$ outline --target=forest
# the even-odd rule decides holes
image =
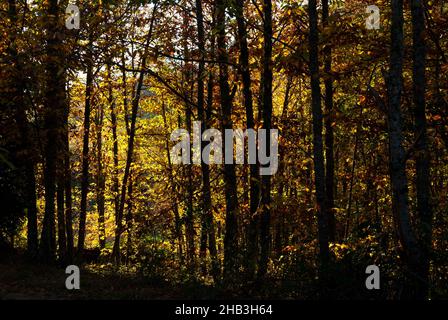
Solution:
[[[5,0],[0,2],[0,299],[225,299],[433,300],[448,299],[448,164],[448,41],[448,0]],[[72,265],[80,267],[81,290],[67,290],[65,268]],[[368,286],[369,270],[379,273],[374,288]]]

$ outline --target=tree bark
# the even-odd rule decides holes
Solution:
[[[332,52],[331,45],[326,44],[323,51],[324,57],[324,67],[325,77],[324,81],[325,89],[325,144],[326,170],[325,182],[326,186],[326,199],[327,203],[326,207],[328,223],[328,235],[329,241],[334,242],[336,238],[336,221],[334,211],[334,177],[335,173],[334,158],[334,141],[333,122],[334,118],[333,111],[333,87],[332,64]],[[329,0],[322,0],[322,18],[324,28],[328,28],[329,10]]]
[[[130,260],[130,258],[132,254],[132,237],[133,215],[133,182],[134,184],[133,177],[133,171],[132,168],[129,177],[128,190],[127,211],[126,218],[125,216],[126,226],[127,235],[126,242],[126,262],[124,263],[128,264]]]
[[[428,298],[429,292],[429,275],[430,257],[432,245],[432,221],[433,215],[430,200],[430,159],[428,147],[428,140],[426,116],[426,102],[425,98],[426,86],[426,77],[425,73],[426,57],[425,28],[424,6],[422,0],[411,0],[411,7],[413,31],[413,92],[414,104],[415,132],[414,136],[416,141],[416,177],[417,199],[417,209],[420,225],[420,241],[422,252],[422,258],[420,271],[421,285],[418,289],[418,297],[422,299]]]
[[[186,239],[186,243],[187,265],[192,274],[194,273],[196,265],[195,230],[194,225],[194,218],[193,195],[194,195],[192,154],[191,143],[190,144],[188,164],[186,164],[186,174],[187,178],[186,193],[187,193],[186,200],[186,213],[185,217]],[[182,28],[183,32],[183,53],[185,61],[184,65],[184,69],[182,73],[182,77],[185,84],[183,91],[184,96],[188,96],[189,92],[193,92],[191,65],[189,62],[190,56],[188,45],[188,29],[189,21],[188,12],[183,12],[183,24]],[[188,132],[192,132],[192,122],[193,112],[191,103],[187,101],[185,103],[185,111],[186,127]]]
[[[202,228],[200,249],[200,253],[203,266],[203,271],[206,271],[205,265],[207,241],[212,263],[212,267],[211,272],[215,282],[219,279],[220,272],[219,268],[219,264],[217,256],[215,236],[210,185],[210,166],[203,161],[201,161],[202,179],[202,207],[203,211],[202,216]],[[197,100],[198,116],[201,120],[201,132],[207,130],[209,119],[207,117],[206,109],[204,107],[204,96],[205,58],[205,37],[203,15],[202,0],[196,0],[196,14],[198,34],[198,47],[200,54],[200,58],[198,71]],[[201,140],[201,155],[206,143]],[[212,50],[213,52],[214,39],[212,39]],[[212,107],[212,105],[207,105],[207,109]]]
[[[319,41],[318,28],[317,0],[310,0],[308,5],[309,23],[309,49],[310,59],[309,64],[311,79],[311,102],[313,130],[313,156],[315,181],[316,197],[317,204],[316,205],[318,226],[319,260],[319,278],[322,291],[325,291],[326,283],[327,271],[329,260],[329,244],[327,214],[326,207],[325,174],[322,132],[322,119],[321,98],[319,72],[318,41]]]
[[[116,226],[118,223],[119,199],[119,178],[118,163],[119,165],[118,156],[118,146],[117,123],[117,118],[115,110],[115,104],[113,100],[109,101],[111,117],[112,134],[113,142],[113,179],[112,191],[114,196],[114,202],[115,220]],[[127,110],[127,84],[124,55],[123,53],[123,60],[122,58],[123,68],[122,72],[123,88],[123,101],[124,109]],[[110,79],[110,67],[108,64],[108,73],[107,73],[109,80],[109,97],[112,97],[112,85]]]
[[[238,264],[237,255],[238,242],[237,227],[237,220],[238,204],[235,168],[234,164],[224,164],[224,183],[226,208],[224,246],[224,281],[230,281],[237,273]],[[222,123],[223,147],[226,143],[225,132],[226,129],[232,129],[232,121],[231,117],[232,109],[232,99],[230,93],[230,89],[228,81],[228,55],[226,49],[225,20],[226,0],[216,0],[216,16],[217,38],[217,57],[219,64],[219,80],[222,115]]]
[[[244,104],[246,116],[246,123],[247,129],[254,129],[255,123],[253,109],[253,100],[251,86],[251,76],[249,66],[249,55],[247,39],[247,29],[244,17],[244,0],[235,2],[236,17],[238,32],[238,40],[240,52],[239,60],[240,66],[239,72],[242,78],[243,88]],[[247,227],[247,253],[246,262],[247,275],[249,279],[255,278],[256,264],[258,256],[258,222],[257,211],[260,201],[260,177],[259,179],[257,160],[255,164],[250,164],[249,175],[250,202],[249,215],[249,224]]]
[[[44,153],[45,157],[44,178],[45,200],[45,211],[41,236],[40,253],[42,260],[48,262],[55,261],[56,253],[55,203],[56,189],[56,165],[58,150],[57,146],[59,126],[61,119],[61,106],[64,100],[63,87],[64,83],[63,79],[64,67],[62,66],[61,47],[61,41],[59,36],[58,38],[59,9],[57,0],[49,0],[47,10],[48,19],[47,26],[47,54],[48,58],[46,68],[46,88],[44,106],[45,104],[45,114],[44,118],[46,135],[46,140]]]
[[[261,90],[262,100],[263,122],[263,127],[266,131],[266,152],[270,151],[271,137],[270,133],[272,117],[272,80],[273,76],[272,65],[272,4],[271,0],[264,0],[263,5],[263,10],[264,22],[263,33],[264,45],[262,81],[261,82],[262,86]],[[261,196],[262,212],[260,222],[260,254],[259,267],[257,275],[259,279],[264,277],[267,271],[271,239],[270,233],[271,203],[271,175],[265,175],[261,177]]]
[[[82,257],[85,242],[86,230],[87,204],[87,199],[89,183],[89,146],[90,124],[90,119],[93,84],[93,67],[92,40],[90,34],[89,39],[88,51],[86,57],[87,76],[86,80],[85,103],[84,115],[83,132],[82,166],[81,189],[80,215],[79,218],[78,243],[78,255]]]
[[[72,208],[72,195],[71,174],[70,161],[69,138],[68,125],[69,105],[68,98],[66,110],[64,116],[64,142],[63,140],[64,148],[64,182],[65,204],[65,217],[66,239],[67,246],[66,257],[66,262],[71,263],[73,259],[74,253],[74,240],[73,231]]]
[[[104,115],[104,110],[102,105],[98,105],[96,118],[96,138],[97,142],[96,147],[97,172],[96,177],[96,194],[98,218],[98,233],[100,249],[104,249],[106,245],[105,213],[105,194],[104,196],[105,188],[105,179],[103,167],[103,161],[102,138],[102,131]],[[109,98],[110,101],[110,95]]]
[[[393,214],[394,222],[402,249],[401,257],[405,263],[408,278],[406,282],[404,291],[405,297],[415,295],[415,284],[419,281],[415,277],[418,273],[422,259],[421,252],[416,238],[411,226],[409,214],[408,193],[408,183],[406,173],[406,154],[403,145],[403,135],[402,131],[403,123],[401,108],[401,99],[403,83],[402,78],[404,49],[403,30],[404,19],[403,18],[403,0],[392,0],[391,48],[390,53],[390,62],[389,73],[387,81],[388,87],[388,101],[389,105],[388,114],[389,148],[390,157],[389,161],[390,177],[392,189]]]

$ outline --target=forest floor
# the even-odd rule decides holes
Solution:
[[[5,299],[12,300],[33,299],[67,300],[74,299],[168,299],[177,299],[194,298],[198,297],[187,288],[176,287],[167,282],[159,281],[155,282],[135,275],[107,272],[96,272],[94,268],[81,268],[80,275],[80,290],[69,290],[64,286],[67,275],[64,268],[57,266],[52,266],[41,264],[32,264],[20,256],[14,256],[0,261],[0,300]]]
[[[65,273],[65,267],[59,265],[37,264],[28,260],[23,254],[12,254],[5,258],[0,258],[0,300],[126,300],[173,300],[196,299],[200,300],[207,299],[252,299],[275,298],[285,299],[289,296],[272,290],[274,283],[265,283],[262,287],[252,284],[246,284],[245,288],[222,289],[199,281],[177,283],[171,279],[151,278],[125,268],[118,269],[109,263],[101,264],[102,263],[88,264],[80,266],[80,290],[67,290],[64,283],[69,275]]]

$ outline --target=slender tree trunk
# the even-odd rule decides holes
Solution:
[[[212,262],[212,275],[214,278],[215,282],[217,282],[221,274],[221,264],[218,255],[218,250],[216,242],[215,229],[215,222],[213,218],[213,211],[210,210],[210,214],[207,217],[208,244],[208,247]],[[210,123],[211,119],[211,112],[213,105],[213,97],[214,77],[211,71],[208,79],[207,100],[207,109],[205,110],[206,118],[205,124]],[[211,198],[206,200],[210,202],[210,208],[212,207],[211,190],[211,186],[205,188],[210,190],[209,194]],[[214,49],[214,39],[212,46]],[[204,205],[208,207],[208,204]],[[214,53],[212,57],[214,58]]]
[[[104,193],[105,185],[105,178],[103,170],[103,161],[102,138],[102,131],[104,115],[104,110],[102,105],[98,105],[96,118],[97,142],[96,146],[97,150],[97,154],[96,158],[97,162],[96,189],[96,194],[98,217],[98,233],[100,249],[104,249],[106,245],[105,213],[105,197]]]
[[[67,106],[66,111],[64,117],[64,158],[64,181],[65,203],[65,216],[66,238],[67,247],[66,258],[66,263],[71,263],[73,258],[74,252],[73,220],[72,219],[72,196],[71,175],[70,160],[69,139],[68,124],[69,104],[67,100]]]
[[[209,243],[209,250],[212,262],[212,276],[216,282],[219,278],[219,263],[217,259],[216,245],[214,231],[214,226],[211,195],[210,184],[210,166],[203,161],[201,161],[202,179],[202,207],[203,211],[202,216],[202,228],[200,248],[200,253],[202,261],[202,269],[205,273],[206,269],[205,265],[207,242]],[[200,52],[200,57],[198,73],[197,98],[198,115],[201,120],[201,132],[203,132],[207,129],[209,121],[204,106],[204,96],[205,58],[205,35],[203,21],[203,15],[202,0],[196,0],[196,11],[198,35],[198,48]],[[201,142],[201,154],[205,146],[205,142]],[[211,108],[212,104],[206,107]],[[214,44],[214,39],[212,39],[212,44]]]
[[[401,107],[403,59],[404,51],[403,26],[404,22],[403,15],[403,0],[392,0],[391,48],[390,53],[390,67],[387,81],[388,87],[388,100],[389,104],[388,115],[389,146],[390,160],[390,175],[393,197],[392,196],[394,222],[403,251],[401,257],[405,263],[407,270],[408,279],[405,283],[404,298],[415,296],[415,284],[420,280],[416,279],[422,260],[420,249],[416,238],[411,227],[409,214],[408,193],[408,183],[406,173],[406,156],[403,144],[403,135],[402,131],[403,123]]]
[[[201,133],[205,131],[207,126],[204,122],[206,121],[204,103],[204,89],[205,55],[204,34],[203,17],[202,0],[196,0],[195,6],[198,35],[198,47],[200,54],[198,70],[197,91],[197,102],[198,116],[201,121]],[[207,239],[208,233],[207,217],[211,212],[210,178],[210,172],[209,167],[201,158],[202,184],[202,205],[201,226],[200,247],[199,254],[202,274],[205,275],[207,271],[206,262]],[[204,144],[201,139],[201,155],[202,153]]]
[[[225,189],[226,211],[226,221],[224,241],[224,280],[231,280],[237,273],[238,264],[237,255],[238,242],[237,227],[238,202],[237,193],[237,187],[235,169],[234,164],[224,164],[224,179]],[[222,114],[223,147],[226,143],[225,132],[226,129],[232,129],[232,121],[231,117],[232,109],[232,99],[230,95],[230,90],[228,80],[228,69],[227,65],[228,59],[228,55],[226,51],[225,18],[226,0],[216,0],[216,5],[217,49],[218,51],[217,56],[219,63],[219,80]]]
[[[58,259],[60,263],[65,264],[67,261],[67,238],[66,233],[65,202],[65,157],[65,143],[68,127],[68,116],[69,108],[66,89],[66,80],[64,77],[64,85],[63,89],[64,99],[61,105],[62,108],[61,113],[61,123],[60,128],[58,131],[58,138],[57,145],[60,146],[62,151],[57,154],[57,175],[56,179],[57,187],[56,201],[57,205],[57,220],[58,242]]]
[[[333,88],[332,65],[332,50],[330,45],[325,45],[323,52],[324,56],[324,66],[325,78],[324,82],[325,86],[325,152],[326,160],[326,197],[327,205],[326,205],[328,224],[328,235],[329,241],[334,242],[336,238],[336,222],[334,212],[334,177],[335,173],[334,158],[334,140],[333,123],[334,119],[333,110]],[[323,24],[324,28],[328,28],[329,10],[329,0],[322,0],[322,6]]]
[[[126,264],[128,264],[130,260],[131,259],[129,259],[132,253],[132,240],[133,212],[133,178],[133,170],[131,170],[129,178],[128,191],[127,212],[125,220],[126,220],[126,229],[127,233],[126,244]]]
[[[271,0],[264,0],[263,5],[264,26],[263,31],[264,45],[262,83],[261,93],[262,97],[263,123],[263,127],[266,131],[266,152],[270,151],[271,137],[270,133],[272,117],[272,80],[273,76],[272,63],[272,4]],[[271,175],[265,175],[261,177],[262,184],[261,193],[262,213],[260,223],[260,254],[259,267],[257,275],[258,278],[263,278],[267,271],[271,239],[270,233],[271,203]]]
[[[260,181],[258,171],[257,158],[256,163],[250,164],[249,175],[250,202],[249,215],[249,224],[247,227],[247,247],[246,268],[249,279],[253,279],[255,274],[258,254],[258,223],[257,211],[260,201]],[[244,104],[246,115],[246,123],[247,129],[254,129],[255,125],[253,110],[253,100],[251,86],[251,78],[249,66],[249,54],[247,40],[247,30],[244,18],[244,0],[235,2],[235,6],[238,32],[238,40],[240,51],[239,61],[243,87]]]
[[[195,232],[194,223],[194,214],[193,197],[194,195],[192,153],[191,144],[190,142],[189,158],[186,167],[186,176],[187,180],[186,191],[186,214],[185,219],[187,264],[190,271],[193,274],[195,270],[196,264]],[[190,59],[190,54],[188,46],[188,33],[189,17],[187,12],[183,12],[183,26],[182,24],[183,36],[182,43],[183,47],[183,53],[185,61],[182,76],[184,84],[183,90],[186,97],[193,91],[192,74],[191,70],[192,68],[191,63],[187,61]],[[192,106],[189,102],[185,102],[185,111],[186,127],[188,132],[192,132],[192,123],[193,113]]]
[[[187,258],[189,269],[193,272],[195,268],[196,263],[195,262],[196,259],[195,254],[195,237],[194,222],[193,199],[194,190],[193,181],[193,170],[191,160],[191,146],[190,148],[190,154],[189,163],[186,167],[187,183],[186,215],[185,219],[187,252]],[[192,113],[191,106],[188,102],[185,107],[186,115],[186,124],[188,132],[192,132]],[[185,83],[189,83],[190,78],[187,74]]]
[[[89,183],[89,146],[90,124],[91,104],[92,100],[93,82],[93,65],[92,40],[90,35],[87,57],[86,56],[87,72],[85,99],[85,107],[84,114],[83,135],[82,164],[81,189],[80,215],[79,217],[78,244],[78,255],[82,257],[85,242],[86,230],[87,204],[87,199]]]
[[[423,258],[421,262],[421,267],[419,276],[421,279],[421,286],[418,290],[418,297],[422,299],[428,298],[429,292],[429,274],[430,256],[432,245],[432,219],[433,215],[430,200],[430,160],[428,146],[428,141],[427,126],[425,110],[426,106],[425,95],[426,88],[425,63],[426,57],[425,28],[424,6],[422,0],[411,0],[411,6],[413,30],[413,84],[414,106],[416,151],[416,164],[417,210],[420,221],[420,240]]]
[[[47,51],[48,61],[46,67],[46,77],[45,110],[44,123],[45,121],[46,140],[44,153],[45,157],[44,176],[45,202],[45,211],[42,230],[40,248],[40,254],[42,259],[47,262],[54,261],[56,257],[56,239],[55,216],[56,176],[56,165],[58,149],[57,143],[60,120],[61,105],[64,99],[63,90],[63,78],[64,68],[62,64],[61,49],[61,40],[58,36],[59,10],[57,0],[49,0],[47,10],[47,34],[48,38],[47,45]]]
[[[318,28],[317,0],[310,0],[308,5],[309,23],[309,46],[310,60],[309,64],[311,79],[311,105],[313,120],[313,154],[316,196],[317,206],[318,236],[320,265],[319,266],[319,276],[321,291],[325,291],[329,259],[329,246],[328,227],[326,205],[325,178],[325,171],[323,150],[322,127],[322,119],[321,98],[319,72],[318,41],[319,41]]]
[[[116,226],[118,223],[119,199],[119,187],[118,154],[118,146],[117,123],[117,118],[115,110],[115,105],[112,94],[112,85],[110,71],[110,66],[108,63],[107,68],[108,85],[109,95],[109,102],[111,117],[112,134],[113,142],[113,181],[112,190],[114,197],[114,202],[115,220]],[[123,104],[125,109],[127,109],[127,83],[125,67],[125,60],[123,55],[122,63],[123,63],[122,77],[123,83]]]

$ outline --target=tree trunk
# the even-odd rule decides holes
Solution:
[[[132,218],[133,210],[133,170],[131,169],[128,186],[128,192],[127,209],[127,213],[125,218],[126,222],[126,229],[127,233],[126,244],[126,264],[128,264],[130,260],[130,256],[132,255],[132,236],[133,216]]]
[[[73,220],[72,219],[72,197],[71,174],[70,161],[69,138],[68,125],[69,103],[67,99],[67,105],[64,117],[64,178],[65,205],[65,218],[66,236],[67,246],[66,259],[67,263],[71,263],[73,258],[74,252]]]
[[[102,138],[102,129],[103,125],[104,111],[103,106],[99,105],[98,106],[96,118],[97,142],[96,146],[97,150],[97,154],[96,161],[97,159],[96,191],[97,208],[98,216],[98,233],[100,249],[104,249],[106,245],[105,213],[105,194],[104,196],[105,188],[105,178],[103,170],[103,161]]]
[[[236,177],[234,164],[224,164],[224,175],[226,210],[226,221],[224,241],[224,280],[227,281],[232,279],[237,273],[238,264],[237,255],[238,242],[237,227],[237,219],[238,205]],[[226,0],[216,0],[216,7],[217,47],[217,58],[219,62],[219,80],[222,114],[223,153],[224,155],[224,147],[226,143],[225,132],[226,129],[232,129],[232,121],[231,117],[232,109],[232,99],[230,95],[230,90],[228,80],[228,55],[226,51],[225,18]]]
[[[93,67],[92,44],[92,40],[90,35],[88,49],[86,58],[87,72],[85,99],[84,121],[83,128],[83,138],[82,161],[81,193],[78,239],[78,255],[82,257],[86,233],[87,200],[89,181],[89,145],[90,123],[90,119],[93,84]]]
[[[186,166],[186,178],[187,182],[186,187],[186,209],[185,222],[187,264],[191,274],[194,274],[196,263],[195,252],[196,254],[195,241],[194,214],[193,197],[194,193],[193,178],[192,155],[191,142],[190,145],[188,163]],[[188,45],[188,33],[189,17],[187,12],[183,12],[183,23],[182,28],[183,32],[182,37],[183,53],[185,62],[183,66],[182,77],[184,83],[183,90],[184,96],[188,96],[193,90],[192,75],[191,71],[192,67],[189,61],[190,55]],[[192,106],[187,100],[185,103],[185,110],[186,128],[188,132],[192,132],[192,121],[193,113]]]
[[[63,87],[63,78],[64,68],[62,64],[61,53],[61,40],[58,36],[59,10],[57,0],[49,0],[47,10],[48,21],[47,26],[47,51],[48,61],[46,66],[47,76],[45,98],[45,114],[44,118],[46,135],[46,140],[44,154],[45,159],[44,176],[45,202],[45,211],[42,230],[40,248],[40,254],[43,261],[50,262],[55,260],[56,254],[55,206],[56,186],[56,165],[58,149],[57,143],[59,130],[61,106],[64,100]]]
[[[325,45],[323,52],[324,56],[324,66],[325,78],[324,82],[325,86],[325,143],[326,169],[326,182],[325,180],[326,188],[326,199],[327,203],[326,207],[328,223],[328,235],[329,241],[334,242],[336,238],[336,222],[334,212],[334,177],[335,173],[334,158],[334,140],[333,123],[334,119],[333,108],[333,88],[332,65],[332,50],[330,45]],[[329,0],[322,0],[322,6],[323,24],[324,28],[328,28],[329,10]]]
[[[239,61],[243,87],[244,104],[246,115],[246,123],[247,129],[254,129],[255,125],[253,110],[253,100],[251,86],[251,78],[249,66],[249,54],[247,40],[247,30],[244,18],[244,0],[235,2],[235,6],[238,32],[238,40],[240,52]],[[257,160],[255,164],[250,164],[249,177],[250,200],[249,217],[249,224],[247,227],[247,249],[246,266],[248,279],[252,279],[255,275],[258,252],[258,243],[257,239],[258,231],[258,227],[257,210],[259,206],[260,198],[260,182],[259,178]]]
[[[415,235],[412,230],[409,215],[408,192],[408,183],[406,173],[406,156],[403,144],[401,103],[403,58],[404,51],[403,28],[404,21],[403,16],[403,0],[392,0],[391,48],[390,55],[390,67],[387,81],[388,87],[388,100],[389,104],[388,115],[389,146],[390,160],[390,175],[393,197],[392,196],[394,222],[403,251],[401,257],[405,263],[407,270],[408,279],[405,284],[404,294],[405,298],[415,296],[416,292],[413,292],[418,281],[415,276],[419,274],[418,271],[422,261],[421,253]]]
[[[211,210],[208,216],[207,215],[208,247],[212,262],[212,276],[214,277],[215,283],[219,279],[221,272],[221,264],[218,255],[218,250],[216,242],[215,229],[215,222],[213,219],[213,213]],[[207,100],[207,109],[205,110],[206,118],[205,124],[210,123],[211,118],[213,103],[213,95],[214,79],[211,71],[208,79]],[[206,199],[210,202],[210,209],[212,206],[211,193],[210,186],[205,188],[210,190],[210,200]],[[214,39],[213,41],[212,47],[214,47]],[[208,204],[205,205],[208,206]]]
[[[432,210],[430,202],[430,160],[428,146],[428,139],[426,117],[425,110],[426,106],[425,95],[426,87],[425,64],[426,56],[424,7],[422,0],[411,0],[411,5],[413,32],[413,85],[414,107],[415,127],[416,153],[416,169],[417,209],[420,225],[420,240],[422,252],[422,258],[420,271],[421,285],[418,289],[418,297],[422,299],[427,299],[429,294],[429,274],[430,256],[432,245]]]
[[[118,223],[119,199],[119,187],[118,154],[118,147],[117,124],[117,118],[115,110],[115,105],[114,101],[110,99],[112,96],[112,86],[110,78],[110,67],[108,63],[107,75],[109,80],[109,100],[111,119],[112,132],[113,144],[113,181],[112,190],[114,197],[114,202],[115,220],[116,226]],[[124,109],[127,110],[127,84],[124,55],[122,60],[123,66],[122,74],[123,86],[123,101]]]
[[[210,184],[210,166],[203,161],[201,161],[202,178],[202,207],[203,211],[202,216],[202,228],[200,248],[200,254],[202,262],[202,269],[205,274],[206,270],[205,263],[206,256],[207,240],[208,238],[209,250],[212,262],[212,275],[216,283],[219,278],[219,264],[217,258],[216,244],[214,232],[214,226],[211,195]],[[204,105],[204,87],[205,65],[205,38],[203,20],[202,0],[196,0],[196,12],[198,35],[198,48],[200,52],[200,58],[198,72],[197,97],[198,116],[201,120],[201,132],[203,132],[207,129],[209,121]],[[201,155],[206,143],[202,141],[201,144]],[[212,39],[212,48],[214,43],[214,39]],[[211,108],[212,104],[206,107]],[[212,95],[212,92],[207,93]]]
[[[270,150],[271,138],[270,134],[272,113],[272,80],[273,76],[272,65],[272,4],[271,0],[264,0],[263,5],[264,25],[263,29],[264,47],[263,61],[262,84],[261,93],[262,97],[263,127],[266,131],[266,153]],[[261,178],[262,183],[261,188],[261,197],[262,213],[260,223],[260,254],[259,267],[257,275],[258,278],[263,278],[267,271],[271,239],[270,233],[271,199],[271,175],[263,175]]]
[[[313,152],[316,198],[317,203],[316,207],[317,211],[318,231],[319,255],[320,264],[319,267],[319,278],[322,291],[325,291],[328,265],[329,261],[329,246],[328,227],[326,205],[325,178],[325,173],[323,149],[322,128],[322,119],[321,98],[319,72],[318,41],[319,41],[318,30],[318,24],[317,5],[316,0],[310,0],[308,5],[309,23],[309,49],[310,59],[309,64],[311,79],[311,102],[313,130]]]

